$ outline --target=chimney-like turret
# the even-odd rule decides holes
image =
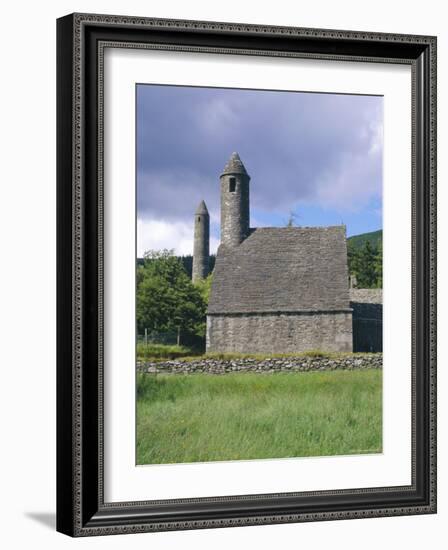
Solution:
[[[221,244],[232,247],[238,246],[249,234],[249,184],[250,178],[238,154],[239,153],[233,152],[220,177],[221,191]]]
[[[207,277],[209,270],[209,241],[210,219],[208,210],[204,201],[202,200],[199,204],[195,213],[194,226],[194,241],[193,258],[192,279],[194,283]]]

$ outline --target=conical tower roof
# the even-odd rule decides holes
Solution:
[[[227,174],[242,174],[248,176],[246,169],[239,156],[237,152],[233,152],[224,168],[222,175]]]
[[[203,214],[209,215],[209,213],[206,205],[204,201],[205,200],[201,200],[196,210],[195,214],[200,214],[205,215]]]

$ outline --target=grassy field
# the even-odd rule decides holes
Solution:
[[[308,357],[315,357],[338,358],[346,356],[353,356],[352,352],[323,352],[319,350],[314,350],[297,353],[281,353],[275,354],[271,353],[257,354],[246,354],[234,352],[212,352],[206,353],[184,346],[171,345],[150,343],[146,345],[143,343],[137,343],[137,359],[142,361],[153,362],[162,362],[167,360],[178,359],[186,361],[191,361],[197,359],[235,360],[247,358],[251,358],[261,360],[268,358]],[[362,356],[362,353],[357,353],[356,356]]]
[[[199,355],[201,352],[196,352],[191,348],[183,346],[150,343],[146,345],[140,341],[137,345],[137,357],[139,360],[156,361],[162,361],[168,359],[174,359]]]
[[[190,375],[157,375],[139,374],[137,381],[137,464],[186,462],[315,456],[381,452],[382,430],[382,370],[373,370],[262,374],[248,373],[217,376],[200,374]]]

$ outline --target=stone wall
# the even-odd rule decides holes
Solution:
[[[199,358],[191,361],[175,360],[160,362],[138,362],[137,367],[138,372],[174,374],[192,374],[196,373],[215,374],[221,374],[237,372],[252,372],[270,374],[277,372],[302,372],[335,370],[378,369],[382,369],[382,353],[369,354],[349,355],[338,357],[317,357],[305,356],[301,357],[269,358],[264,359],[246,358],[231,360]]]
[[[221,243],[227,246],[232,247],[238,246],[249,234],[249,177],[243,174],[222,174],[221,179]],[[234,178],[235,182],[235,191],[229,192],[230,178]]]
[[[382,334],[383,324],[382,319],[383,315],[382,296],[382,289],[350,289],[350,306],[353,310],[353,351],[358,352],[382,352]]]
[[[220,352],[259,353],[299,353],[312,350],[318,350],[328,352],[352,352],[352,315],[350,310],[341,312],[318,312],[288,313],[207,315],[207,351]]]
[[[349,292],[351,301],[359,303],[382,304],[383,299],[382,298],[383,291],[381,288],[375,289],[368,289],[350,288]]]

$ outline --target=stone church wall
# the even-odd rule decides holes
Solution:
[[[207,316],[207,351],[249,353],[290,353],[317,350],[331,352],[352,352],[352,314],[350,310],[341,312],[322,312],[248,314],[215,314]]]

